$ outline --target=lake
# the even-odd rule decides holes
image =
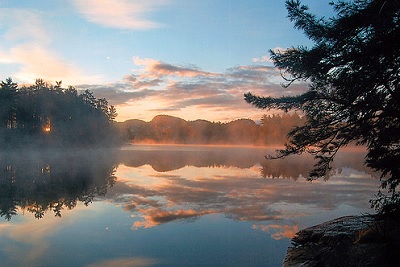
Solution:
[[[307,155],[289,157],[282,160],[266,160],[264,156],[275,152],[267,148],[200,146],[129,145],[120,150],[50,151],[21,151],[0,154],[0,209],[2,217],[0,223],[0,261],[2,266],[82,266],[95,267],[118,266],[281,266],[291,237],[300,229],[342,216],[373,213],[368,202],[378,190],[379,181],[371,171],[362,165],[365,153],[361,150],[348,150],[339,154],[328,177],[312,182],[306,181],[307,173],[315,162]]]

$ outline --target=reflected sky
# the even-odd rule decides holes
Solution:
[[[57,175],[61,177],[61,170],[69,170],[69,179],[76,179],[72,172],[80,177],[84,167],[96,175],[85,188],[107,184],[107,190],[93,196],[91,203],[86,203],[77,197],[76,205],[70,209],[64,207],[61,217],[57,217],[51,209],[46,210],[40,219],[20,206],[24,199],[19,194],[16,213],[10,221],[4,220],[0,223],[0,261],[8,266],[169,266],[183,265],[202,266],[208,265],[229,266],[280,266],[291,238],[299,229],[341,216],[371,212],[368,201],[376,192],[380,181],[362,165],[364,153],[360,151],[347,151],[339,155],[329,178],[308,182],[305,178],[314,161],[308,156],[292,157],[282,160],[266,160],[263,156],[274,151],[264,148],[165,146],[130,146],[117,153],[85,154],[83,158],[76,155],[74,161],[63,155],[65,167],[58,167],[53,155],[38,163],[49,165],[52,170],[60,170]],[[21,187],[32,184],[31,178],[16,178],[21,181]],[[62,200],[65,195],[58,194],[56,199],[49,198],[51,203]],[[115,177],[112,183],[107,183],[107,177]],[[2,196],[4,196],[4,177],[2,177]],[[34,160],[31,166],[40,166]],[[13,168],[23,168],[15,163]],[[50,194],[43,188],[42,193]]]

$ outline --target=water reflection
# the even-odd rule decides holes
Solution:
[[[306,178],[316,162],[311,155],[304,154],[299,156],[291,156],[281,160],[280,159],[270,160],[265,160],[261,162],[261,175],[266,178],[283,178],[297,180],[300,178]],[[362,172],[377,177],[378,175],[364,165],[365,152],[361,149],[347,149],[337,155],[332,165],[332,169],[323,177],[320,179],[327,180],[331,177],[340,175],[344,168],[348,168],[358,172]]]
[[[305,178],[315,162],[312,158],[305,155],[300,157],[290,157],[280,160],[266,160],[263,155],[274,152],[263,149],[229,148],[214,149],[201,147],[150,148],[146,147],[133,147],[120,154],[120,165],[117,172],[119,182],[108,196],[132,214],[134,218],[132,229],[149,228],[177,220],[194,220],[207,214],[222,214],[234,220],[253,222],[253,228],[272,233],[273,238],[291,237],[298,229],[295,218],[301,218],[317,209],[334,209],[341,205],[348,205],[359,208],[366,207],[368,201],[378,189],[378,182],[363,164],[364,153],[360,151],[348,151],[338,155],[331,173],[324,180],[308,183]],[[292,225],[277,223],[289,219],[293,221]],[[265,179],[268,178],[291,178],[293,182],[282,179]]]
[[[266,149],[254,147],[253,148],[221,146],[222,147],[204,146],[173,146],[163,145],[157,146],[135,145],[122,150],[120,154],[119,162],[127,166],[134,167],[139,167],[145,165],[151,165],[154,170],[158,172],[166,172],[182,168],[186,166],[203,167],[210,167],[231,166],[241,168],[249,168],[264,159]]]
[[[167,172],[183,168],[187,166],[200,167],[225,167],[250,168],[256,165],[261,165],[261,175],[266,178],[288,178],[296,180],[301,177],[307,177],[310,170],[316,162],[312,156],[306,154],[299,156],[292,156],[284,159],[270,160],[265,159],[265,155],[274,155],[276,150],[265,148],[256,147],[212,146],[199,146],[159,145],[134,145],[136,146],[125,147],[118,155],[119,156],[118,163],[134,168],[146,165],[150,165],[156,172]],[[327,175],[326,179],[335,174],[335,172],[340,172],[342,168],[346,167],[373,175],[372,171],[363,164],[365,153],[364,149],[349,149],[344,152],[338,154],[333,164],[333,171]]]
[[[305,178],[314,161],[309,157],[291,157],[284,160],[265,160],[264,155],[274,151],[263,148],[194,147],[184,146],[133,146],[120,151],[102,151],[33,152],[0,154],[0,209],[3,217],[7,219],[0,222],[0,265],[9,266],[174,266],[280,266],[291,237],[300,229],[333,218],[370,211],[368,201],[377,190],[379,182],[362,164],[364,154],[354,151],[340,154],[328,180],[307,182]]]
[[[234,220],[257,222],[281,220],[290,217],[301,217],[305,211],[290,208],[299,204],[316,206],[322,209],[330,209],[347,202],[354,206],[363,206],[377,189],[377,180],[371,178],[372,174],[363,164],[364,153],[359,151],[349,151],[338,155],[328,181],[315,181],[312,186],[304,179],[315,162],[311,157],[306,156],[267,161],[263,156],[274,151],[261,148],[220,147],[222,148],[181,146],[133,146],[117,152],[100,150],[70,151],[59,153],[55,151],[0,153],[0,166],[3,171],[0,178],[0,215],[8,220],[17,214],[18,209],[32,213],[37,218],[42,218],[48,210],[60,218],[62,209],[73,209],[79,201],[87,205],[96,197],[105,196],[109,188],[115,185],[106,196],[132,214],[135,219],[131,229],[148,228],[176,220],[193,220],[206,214],[222,214]],[[264,231],[278,229],[277,225],[253,226]],[[283,232],[295,232],[296,228],[285,228]],[[293,183],[286,181],[277,178],[293,179]]]
[[[108,187],[113,186],[117,177],[114,176],[115,168],[115,162],[113,159],[113,153],[109,151],[99,150],[50,151],[21,151],[4,153],[0,153],[0,194],[0,216],[8,220],[17,214],[18,209],[29,212],[34,214],[35,218],[42,218],[47,211],[51,211],[60,218],[62,209],[73,209],[79,201],[87,205],[97,196],[105,195]]]

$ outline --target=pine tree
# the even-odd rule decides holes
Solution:
[[[302,110],[308,119],[307,125],[297,128],[290,133],[291,139],[284,150],[278,152],[279,157],[306,152],[313,154],[319,161],[309,175],[311,180],[324,175],[330,168],[330,164],[339,149],[352,143],[367,146],[366,165],[381,173],[381,187],[390,191],[392,202],[399,198],[396,189],[400,182],[400,0],[371,0],[337,1],[331,4],[337,14],[329,19],[319,17],[309,12],[307,7],[297,0],[286,1],[289,19],[314,43],[311,49],[303,46],[293,47],[281,52],[270,51],[274,64],[286,74],[287,86],[299,80],[309,82],[309,88],[305,93],[295,96],[275,98],[254,96],[250,93],[245,94],[245,100],[261,109]]]

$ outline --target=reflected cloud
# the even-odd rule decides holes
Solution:
[[[244,147],[234,147],[224,146],[212,148],[207,148],[207,146],[200,146],[196,147],[188,146],[147,146],[135,145],[126,148],[118,154],[120,163],[130,167],[137,167],[145,165],[150,165],[156,172],[165,172],[180,169],[186,166],[205,167],[224,167],[250,168],[255,165],[265,161],[265,155],[274,151],[266,148],[257,148],[251,149]]]
[[[123,267],[144,267],[159,264],[159,260],[150,258],[128,257],[130,258],[124,258],[110,259],[104,260],[100,262],[90,264],[85,267],[116,267],[114,266]]]
[[[75,224],[77,217],[85,219],[88,214],[86,213],[87,209],[83,204],[78,204],[74,210],[74,214],[69,213],[64,216],[62,222],[59,217],[47,216],[38,222],[33,216],[19,215],[21,217],[12,223],[7,221],[0,222],[0,236],[2,253],[1,266],[39,267],[48,265],[42,263],[49,259],[49,252],[52,248],[52,237],[70,226]]]
[[[117,171],[118,182],[112,195],[107,195],[127,211],[131,212],[134,219],[132,229],[149,228],[177,220],[192,220],[208,214],[222,214],[234,220],[254,222],[258,225],[262,222],[288,220],[295,221],[307,215],[312,209],[333,210],[343,205],[361,208],[368,206],[368,201],[378,189],[379,180],[373,178],[362,164],[364,152],[350,151],[340,153],[328,180],[319,180],[311,183],[306,181],[307,174],[314,163],[313,158],[305,156],[291,157],[281,160],[266,160],[263,155],[267,154],[266,150],[248,149],[247,155],[242,149],[236,151],[229,149],[179,147],[172,151],[168,151],[156,146],[153,151],[145,147],[122,151],[118,162],[123,163]],[[258,226],[259,230],[270,231],[275,239],[288,237],[294,228],[287,227],[280,230],[272,224],[268,226]],[[123,184],[123,193],[118,193],[119,183]],[[252,157],[251,152],[258,156]]]
[[[148,209],[139,209],[139,215],[142,219],[142,221],[138,221],[133,224],[132,227],[133,230],[136,230],[140,228],[150,228],[166,223],[177,220],[191,220],[201,216],[213,213],[212,211],[207,211],[185,210],[170,211],[159,209],[152,209],[146,208]]]
[[[292,225],[294,226],[288,225],[272,224],[270,225],[253,225],[253,229],[257,229],[267,233],[270,233],[272,238],[276,240],[280,240],[284,238],[290,239],[294,237],[299,230],[297,225]]]
[[[62,224],[60,224],[59,218],[52,217],[48,217],[39,223],[32,218],[25,217],[23,222],[11,224],[4,222],[0,223],[0,236],[2,240],[8,240],[2,244],[2,249],[5,253],[1,263],[5,266],[25,266],[30,267],[41,266],[41,260],[46,254],[50,246],[48,239],[56,232],[62,230],[60,229],[72,223],[71,219],[67,216]]]

